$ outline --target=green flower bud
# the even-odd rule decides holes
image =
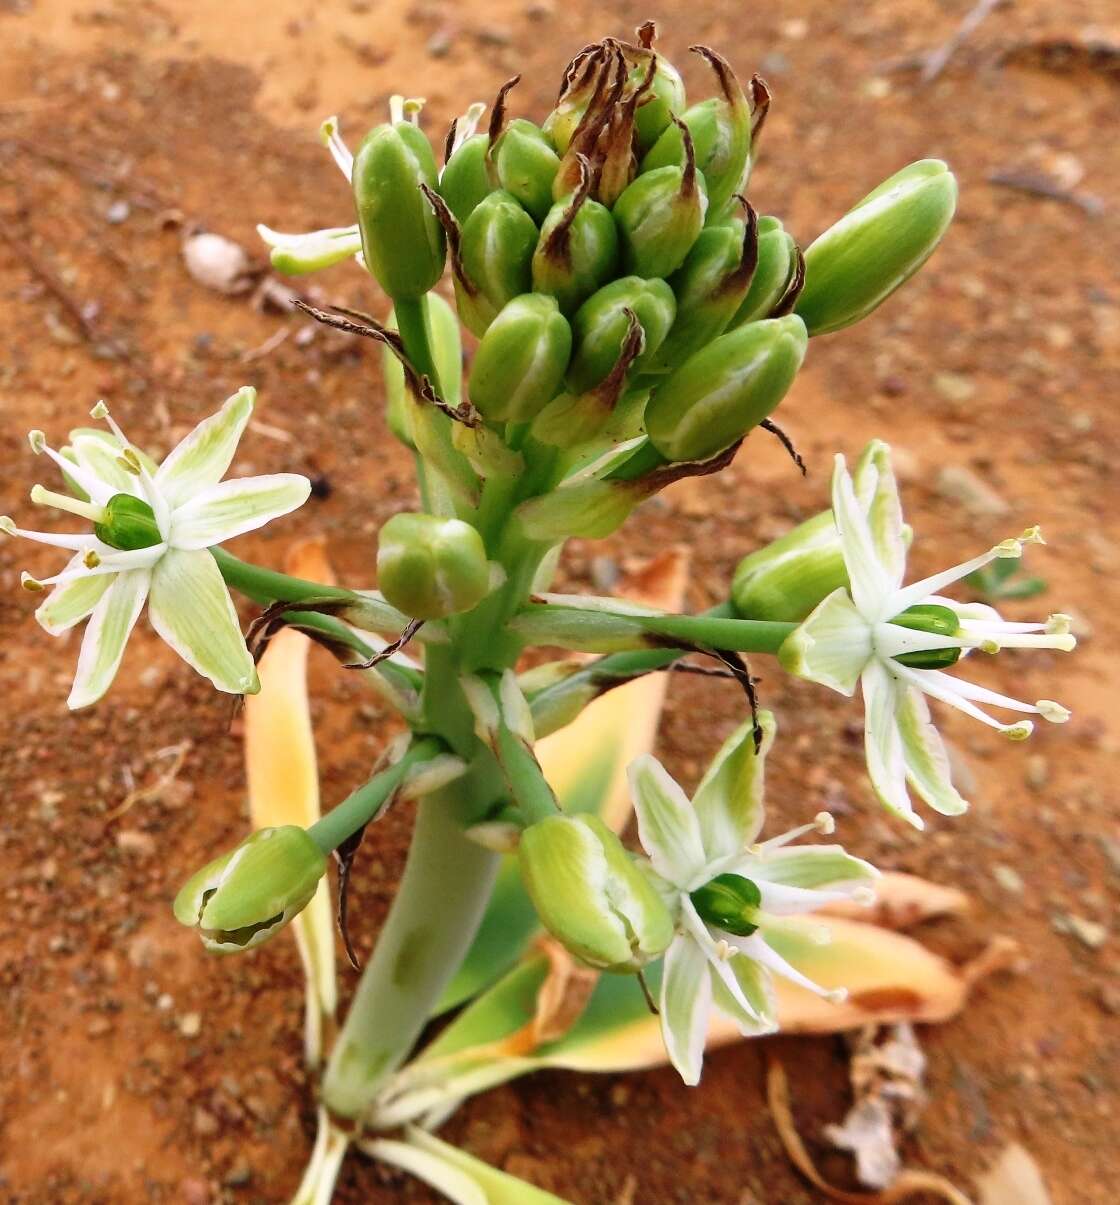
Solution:
[[[560,165],[560,159],[546,137],[538,127],[526,119],[518,118],[513,121],[493,140],[489,158],[492,182],[512,195],[537,222],[543,221],[553,204],[553,182]]]
[[[746,323],[769,317],[786,290],[797,266],[797,244],[777,217],[765,216],[758,219],[757,252],[757,264],[747,292],[729,325],[732,330]]]
[[[94,525],[94,534],[101,540],[112,547],[123,550],[138,550],[160,544],[163,538],[151,507],[147,502],[131,495],[122,493],[112,496],[104,506],[104,517]]]
[[[738,936],[749,936],[757,930],[761,896],[761,891],[755,882],[739,874],[726,873],[717,876],[711,881],[690,894],[690,899],[702,920],[711,925]]]
[[[954,215],[958,192],[956,179],[942,160],[923,160],[910,165],[878,186],[844,217],[814,241],[805,253],[806,283],[795,308],[812,335],[830,333],[862,319],[910,278],[933,253]]]
[[[532,261],[533,292],[553,294],[564,314],[571,313],[602,284],[613,276],[618,262],[618,233],[610,210],[589,198],[590,180],[586,169],[579,189],[568,198],[553,205],[542,225],[540,237]]]
[[[706,60],[717,76],[722,96],[706,100],[690,107],[681,115],[680,121],[667,126],[641,164],[642,174],[670,165],[684,167],[688,156],[682,131],[686,128],[694,141],[696,165],[703,174],[707,186],[710,209],[713,218],[721,214],[725,205],[743,186],[747,173],[751,149],[751,106],[730,65],[719,55],[707,48],[698,46],[691,48]]]
[[[601,383],[616,366],[629,330],[629,310],[635,315],[643,331],[645,346],[629,368],[636,375],[655,355],[673,325],[677,309],[673,291],[664,280],[627,276],[614,281],[600,289],[583,303],[573,317],[572,330],[575,349],[567,378],[568,387],[576,394],[583,393]]]
[[[652,22],[646,22],[638,31],[642,48],[653,57],[656,65],[651,85],[646,98],[637,110],[635,121],[636,142],[639,153],[643,153],[653,146],[662,133],[685,108],[686,100],[684,82],[679,72],[667,58],[652,49],[655,30]],[[635,50],[636,65],[632,68],[629,82],[632,87],[638,86],[644,79],[648,69]]]
[[[802,362],[808,339],[801,319],[791,316],[753,323],[715,339],[680,366],[657,388],[646,408],[645,423],[653,448],[669,461],[702,461],[729,447],[770,414],[788,390]]]
[[[398,300],[416,300],[433,287],[443,272],[445,253],[444,232],[420,186],[435,187],[437,171],[431,147],[424,133],[409,121],[398,121],[375,126],[365,137],[355,157],[352,179],[364,259],[369,269],[389,296]]]
[[[703,227],[707,206],[707,194],[703,178],[696,169],[691,137],[686,130],[683,135],[687,161],[684,167],[668,166],[640,174],[625,190],[614,205],[613,212],[622,239],[624,264],[627,272],[646,277],[667,277],[682,264]]]
[[[393,516],[380,529],[377,558],[379,589],[389,603],[405,614],[418,619],[432,620],[472,609],[490,592],[490,570],[483,541],[476,529],[460,520],[429,515],[403,512]]]
[[[748,291],[756,266],[758,245],[756,216],[748,206],[748,220],[704,228],[682,265],[669,281],[676,298],[676,321],[652,362],[652,368],[670,368],[723,332],[734,317]]]
[[[827,510],[802,523],[789,532],[743,559],[734,574],[730,596],[737,611],[744,618],[799,623],[830,593],[849,584],[840,539],[831,510]]]
[[[560,312],[555,297],[538,293],[527,293],[508,302],[481,339],[470,373],[469,390],[472,403],[490,423],[530,421],[556,393],[563,380],[571,352],[572,334],[568,322]]]
[[[487,155],[489,140],[486,134],[479,133],[467,139],[450,154],[440,177],[438,191],[459,223],[465,223],[476,207],[493,189],[487,166]]]
[[[457,297],[464,322],[479,337],[500,310],[512,299],[532,289],[532,261],[538,238],[537,226],[515,198],[506,191],[495,191],[478,204],[463,227],[459,244],[462,270],[455,278]]]
[[[530,826],[521,834],[519,860],[522,878],[544,927],[572,953],[592,966],[615,972],[633,972],[664,952],[672,939],[674,927],[668,908],[617,837],[596,815],[581,814],[553,816]]]
[[[430,292],[425,300],[430,345],[445,401],[454,407],[460,403],[462,378],[462,350],[459,323],[454,309],[436,292]],[[381,355],[386,397],[386,421],[393,434],[409,448],[415,447],[408,415],[407,394],[404,370],[397,355],[384,346]],[[386,324],[389,329],[397,330],[395,315],[391,313]]]
[[[198,929],[205,948],[215,952],[236,952],[260,946],[285,926],[310,902],[327,868],[327,859],[306,830],[297,826],[288,825],[254,831],[235,848],[209,863],[189,879],[174,900],[174,915],[181,924]]]
[[[603,73],[609,62],[609,49],[601,42],[586,47],[575,56],[566,69],[557,104],[542,124],[542,131],[560,156],[565,154],[591,103],[603,86]]]

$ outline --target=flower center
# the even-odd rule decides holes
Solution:
[[[702,920],[715,927],[738,936],[749,936],[757,930],[761,891],[755,882],[743,876],[725,872],[690,894],[690,899]]]
[[[152,508],[146,501],[124,493],[112,496],[103,508],[103,517],[94,526],[94,532],[102,542],[120,550],[136,550],[151,547],[161,543],[162,537]]]
[[[894,625],[932,635],[955,637],[960,634],[960,624],[956,612],[940,604],[915,604],[888,621]],[[959,659],[962,650],[956,647],[947,647],[942,649],[925,650],[898,654],[893,658],[901,664],[918,669],[942,669],[954,665]]]

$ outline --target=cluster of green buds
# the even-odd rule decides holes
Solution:
[[[454,501],[444,510],[468,521],[489,476],[524,476],[522,521],[531,538],[547,541],[609,532],[641,500],[683,474],[719,468],[749,432],[768,421],[800,370],[810,335],[837,330],[865,316],[914,273],[935,248],[955,211],[956,181],[940,161],[916,162],[879,186],[803,253],[777,216],[757,214],[746,195],[771,94],[757,74],[744,86],[724,58],[702,45],[691,48],[712,71],[713,95],[689,101],[679,72],[655,47],[655,27],[646,22],[634,43],[611,37],[582,49],[565,71],[555,106],[540,124],[509,114],[516,77],[501,87],[484,127],[484,104],[472,105],[447,133],[442,170],[419,121],[423,101],[393,98],[391,120],[372,129],[351,158],[332,118],[323,135],[354,189],[356,227],[290,237],[261,228],[279,268],[305,271],[355,253],[393,301],[402,343],[390,355],[410,357],[412,370],[389,360],[390,426],[418,454]],[[448,261],[458,319],[479,341],[465,387],[461,387],[461,339],[451,311],[432,291]]]

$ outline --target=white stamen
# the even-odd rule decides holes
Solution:
[[[331,116],[324,120],[320,127],[320,139],[327,148],[339,169],[349,182],[353,173],[353,155],[341,137],[339,123],[337,116]]]
[[[74,482],[95,502],[106,502],[114,491],[93,474],[82,468],[77,464],[64,458],[47,443],[44,433],[37,430],[29,433],[29,444],[35,454],[45,454]]]
[[[1055,701],[1043,699],[1037,701],[1036,706],[1038,713],[1049,722],[1059,724],[1067,722],[1071,716],[1071,711]]]
[[[722,938],[715,942],[714,951],[717,957],[723,961],[728,961],[737,951],[733,949],[727,941]]]
[[[46,447],[46,438],[44,433],[40,430],[35,429],[28,433],[28,441],[33,453],[37,455],[42,453]]]
[[[403,108],[404,118],[415,126],[419,127],[419,116],[426,102],[426,98],[409,98],[404,101]]]
[[[994,547],[987,552],[960,564],[901,588],[890,599],[889,616],[898,615],[910,607],[926,600],[928,596],[939,593],[941,589],[982,568],[995,559],[1021,556],[1022,548],[1018,540],[1008,540]]]
[[[830,835],[834,833],[836,827],[834,818],[830,812],[822,811],[817,813],[814,818],[813,823],[817,831],[823,835]]]
[[[43,592],[46,588],[47,582],[35,578],[25,571],[21,575],[21,586],[26,590],[33,593]]]
[[[1033,722],[1028,721],[1022,721],[1022,722],[1004,727],[1001,731],[1009,740],[1015,742],[1024,741],[1032,735],[1034,728]]]
[[[121,445],[123,465],[127,470],[139,477],[144,499],[152,509],[157,528],[163,536],[167,531],[170,518],[170,510],[154,481],[134,447],[113,418],[103,400],[97,404],[91,412],[105,421]]]
[[[97,402],[91,409],[90,413],[90,417],[96,420],[100,420],[106,418],[109,413],[108,407],[103,399]]]
[[[971,697],[1016,711],[1033,713],[1037,710],[1031,705],[988,691],[963,679],[957,679],[940,671],[916,670],[893,661],[888,667],[889,671],[912,687],[957,709],[987,725],[1010,735],[1009,726],[990,716],[970,701]],[[1015,739],[1024,739],[1034,729],[1029,725],[1017,724],[1010,726],[1016,730]]]
[[[1057,634],[1062,635],[1070,632],[1072,625],[1072,617],[1067,614],[1061,613],[1054,613],[1048,617],[1045,627],[1046,632],[1050,634]]]
[[[0,516],[0,530],[11,537],[20,537],[50,546],[76,551],[80,551],[90,546],[97,538],[91,534],[46,533],[17,527],[9,516]]]
[[[844,988],[838,988],[829,990],[823,993],[823,998],[832,1003],[839,1004],[844,1003],[848,998],[848,990]]]
[[[835,832],[835,821],[829,812],[818,812],[811,822],[797,827],[764,842],[751,845],[746,851],[753,856],[761,856],[769,852],[782,847],[812,832],[827,834]]]
[[[390,123],[394,125],[402,123],[404,119],[404,110],[405,98],[399,94],[394,94],[389,99]]]
[[[106,516],[104,508],[47,489],[37,483],[30,492],[30,498],[33,503],[64,511],[87,519],[95,524],[103,522]]]

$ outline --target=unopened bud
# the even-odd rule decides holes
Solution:
[[[465,223],[476,207],[493,189],[486,163],[489,140],[486,134],[480,133],[468,138],[451,153],[440,176],[438,191],[459,223]]]
[[[511,299],[530,291],[532,284],[532,261],[538,238],[538,229],[532,218],[510,193],[500,190],[491,193],[475,207],[462,229],[459,246],[461,266],[466,280],[455,279],[457,299],[464,322],[479,337],[495,317]]]
[[[707,206],[707,195],[703,176],[696,170],[691,137],[685,129],[683,136],[686,158],[685,167],[667,166],[641,173],[625,190],[614,205],[613,213],[621,235],[625,268],[629,272],[645,277],[667,277],[682,264],[703,227]]]
[[[652,363],[653,368],[671,368],[719,335],[727,328],[747,294],[757,263],[757,226],[754,211],[747,208],[748,220],[708,227],[702,231],[682,265],[669,281],[676,299],[676,321]]]
[[[730,65],[719,54],[700,46],[691,48],[706,60],[716,75],[721,94],[690,107],[681,114],[680,121],[666,127],[656,143],[642,161],[642,174],[668,165],[685,166],[688,154],[683,135],[686,126],[694,144],[696,166],[704,174],[712,216],[719,215],[732,196],[741,189],[747,172],[751,149],[751,107]]]
[[[943,161],[930,159],[915,162],[881,184],[831,228],[823,233],[805,252],[806,282],[796,308],[812,336],[842,329],[866,316],[919,269],[934,251],[953,217],[958,193],[956,179]]]
[[[668,908],[613,832],[596,816],[586,814],[553,816],[528,827],[521,835],[518,855],[522,878],[544,927],[573,954],[592,966],[613,972],[633,972],[664,952],[672,939],[674,926]]]
[[[758,219],[757,240],[757,264],[747,292],[729,325],[733,329],[746,323],[769,317],[786,290],[797,266],[797,245],[792,236],[786,231],[778,218],[765,216]]]
[[[509,302],[491,324],[480,342],[470,373],[469,390],[472,403],[491,423],[530,421],[559,389],[569,362],[572,342],[571,330],[554,297],[538,293],[527,293]]]
[[[610,210],[589,197],[590,182],[585,173],[579,190],[552,207],[544,221],[532,262],[533,291],[555,295],[562,312],[571,314],[589,296],[615,273],[619,254],[618,232]]]
[[[584,302],[573,317],[572,329],[575,348],[568,374],[568,385],[574,393],[582,393],[596,386],[609,375],[617,363],[628,334],[630,321],[627,311],[632,312],[640,325],[644,336],[643,349],[630,366],[630,373],[637,374],[655,356],[674,323],[677,308],[672,288],[663,280],[629,276],[614,281],[600,289]]]
[[[802,523],[789,532],[743,559],[735,569],[730,597],[738,613],[746,619],[800,622],[829,594],[848,583],[841,542],[831,509]]]
[[[378,125],[368,133],[355,157],[352,180],[365,263],[387,294],[395,300],[416,300],[433,287],[443,272],[445,256],[444,232],[420,185],[435,189],[437,172],[431,146],[422,131],[408,120]]]
[[[253,832],[234,849],[209,863],[189,879],[175,898],[174,914],[181,924],[198,929],[205,948],[214,952],[231,953],[258,947],[283,928],[310,902],[327,867],[326,857],[306,830],[292,824]]]
[[[490,592],[490,570],[482,538],[474,527],[460,520],[423,514],[401,512],[389,519],[380,529],[377,559],[379,589],[387,601],[403,613],[417,619],[432,620],[472,609]]]
[[[543,221],[553,204],[553,182],[560,165],[560,159],[540,128],[530,121],[518,118],[512,121],[499,135],[489,153],[491,177],[497,186],[512,194],[537,222]]]
[[[657,64],[647,98],[637,109],[635,117],[636,142],[639,153],[644,153],[655,144],[662,133],[685,108],[686,100],[684,83],[680,73],[666,57],[650,50]],[[640,61],[631,72],[630,83],[635,86],[643,80],[648,67]]]
[[[753,323],[716,338],[677,368],[652,396],[645,412],[646,431],[655,450],[670,461],[702,461],[729,447],[770,414],[789,390],[803,359],[808,341],[804,325],[797,316],[790,316]]]

